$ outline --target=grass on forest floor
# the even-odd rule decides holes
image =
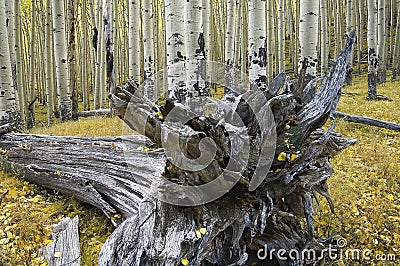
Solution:
[[[339,120],[335,129],[345,136],[358,139],[358,143],[343,152],[332,160],[335,172],[329,182],[331,195],[335,205],[336,214],[331,214],[326,201],[322,200],[316,211],[315,223],[318,234],[324,237],[342,237],[346,239],[349,248],[370,249],[375,253],[400,254],[400,190],[399,186],[400,168],[400,134],[386,130],[363,125],[353,124]],[[96,265],[98,253],[103,243],[113,229],[108,220],[97,210],[69,197],[53,193],[7,175],[0,173],[0,196],[4,191],[10,190],[0,204],[2,211],[0,215],[0,265],[46,265],[42,258],[36,252],[43,243],[49,242],[52,227],[64,217],[80,216],[80,237],[83,265]],[[342,95],[339,111],[357,115],[363,115],[388,121],[400,123],[400,82],[388,83],[378,88],[378,93],[387,95],[394,100],[390,102],[369,102],[365,100],[367,84],[356,79],[353,86],[346,87],[343,91],[355,93]],[[122,134],[122,122],[117,118],[107,118],[95,117],[83,119],[78,122],[70,122],[55,125],[51,128],[40,126],[30,132],[37,134],[101,136]],[[335,261],[336,265],[350,265],[349,261]],[[364,262],[359,265],[368,265],[375,262]],[[390,263],[384,262],[380,265],[386,265]]]
[[[390,265],[389,261],[377,261],[376,256],[392,254],[397,254],[397,261],[393,263],[398,263],[400,258],[400,160],[400,133],[364,125],[348,123],[342,120],[337,123],[336,130],[345,136],[358,139],[358,143],[344,151],[332,160],[335,173],[329,181],[330,191],[335,207],[336,214],[331,214],[328,204],[323,199],[316,211],[316,230],[320,236],[329,237],[339,236],[347,240],[347,245],[344,250],[352,249],[371,250],[371,261],[361,261],[358,265]],[[394,101],[366,101],[366,93],[367,83],[356,80],[353,86],[348,86],[343,90],[354,94],[343,94],[338,110],[346,113],[370,117],[400,124],[400,82],[390,82],[378,87],[378,93],[388,96]],[[357,261],[337,261],[338,265],[357,265]]]

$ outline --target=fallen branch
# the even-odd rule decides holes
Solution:
[[[102,109],[98,110],[84,111],[78,112],[78,117],[87,117],[100,116],[104,116],[111,117],[112,115],[112,113],[110,109]]]
[[[7,124],[0,126],[0,136],[5,134],[13,132],[17,132],[21,133],[22,131],[14,127],[10,124]]]
[[[395,131],[400,132],[400,125],[395,123],[389,122],[384,121],[376,119],[366,117],[347,114],[339,112],[335,112],[331,115],[335,118],[340,118],[345,119],[345,120],[350,122],[368,125],[391,130]]]

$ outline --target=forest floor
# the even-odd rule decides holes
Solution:
[[[368,126],[349,123],[345,121],[338,121],[335,129],[345,136],[358,139],[358,143],[343,152],[332,160],[335,173],[329,182],[331,195],[335,205],[336,214],[331,214],[327,202],[322,200],[316,210],[315,224],[319,237],[329,237],[344,238],[348,244],[345,248],[358,249],[362,252],[371,249],[371,265],[390,265],[390,262],[378,262],[375,255],[384,254],[398,254],[397,263],[400,255],[400,133]],[[49,243],[51,238],[50,234],[54,225],[64,217],[72,217],[79,215],[80,236],[83,265],[96,265],[98,254],[102,245],[114,228],[105,216],[98,210],[69,197],[47,190],[12,177],[6,173],[0,172],[0,195],[9,190],[0,203],[0,265],[48,265],[37,250],[45,243]],[[366,116],[393,122],[400,123],[400,82],[389,82],[379,87],[377,92],[393,98],[392,102],[383,101],[371,102],[366,101],[366,78],[362,76],[362,80],[357,78],[352,86],[345,87],[343,92],[352,93],[343,95],[338,110],[350,114]],[[46,127],[38,127],[30,132],[38,134],[101,136],[114,136],[122,134],[122,122],[116,118],[101,118],[97,117]],[[334,261],[333,265],[356,265],[356,261],[351,262],[344,259]]]

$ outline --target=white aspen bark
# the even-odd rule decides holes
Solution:
[[[248,21],[248,41],[249,39],[248,48],[249,79],[251,86],[255,86],[259,88],[265,88],[266,84],[266,47],[265,49],[266,41],[266,20],[265,16],[266,12],[266,8],[265,1],[259,0],[248,0],[248,12],[249,16]]]
[[[209,95],[205,81],[206,76],[205,61],[206,56],[205,49],[205,45],[202,20],[203,18],[202,9],[203,11],[202,1],[192,0],[186,0],[184,7],[185,33],[186,61],[186,79],[185,81],[186,89],[185,93],[187,96],[186,100],[192,105],[190,106],[201,109],[204,104],[203,104],[201,96],[205,96]]]
[[[0,126],[9,123],[15,123],[18,114],[14,88],[12,76],[12,70],[8,37],[6,22],[7,20],[6,15],[5,2],[1,0],[0,5]]]
[[[18,100],[20,109],[21,117],[22,122],[26,123],[26,106],[25,85],[23,81],[24,79],[24,72],[23,55],[22,50],[21,31],[21,22],[20,1],[18,0],[14,0],[15,23],[15,30],[14,34],[15,38],[16,62],[17,80],[18,88],[18,96],[19,96]]]
[[[377,4],[375,0],[368,0],[368,96],[367,98],[371,100],[376,99],[377,95],[376,87],[377,79],[377,72],[378,60],[376,52],[377,46],[377,19],[378,15]]]
[[[101,92],[104,86],[103,72],[103,68],[104,62],[103,64],[104,57],[102,56],[104,53],[104,23],[102,18],[103,2],[102,0],[98,0],[96,4],[96,10],[93,12],[95,16],[94,20],[95,22],[95,27],[93,30],[93,41],[95,52],[95,72],[94,95],[94,110],[100,109],[101,96]]]
[[[147,79],[151,78],[153,75],[155,70],[154,67],[154,45],[153,22],[154,16],[152,6],[152,0],[143,0],[142,5],[143,30],[143,34],[144,64],[144,78]]]
[[[81,58],[81,85],[83,105],[84,111],[86,111],[90,110],[89,89],[89,82],[88,80],[89,74],[88,67],[91,65],[88,62],[90,52],[88,49],[88,33],[87,10],[87,0],[82,0],[82,45],[81,49],[82,53]]]
[[[58,105],[60,117],[62,121],[66,121],[71,119],[71,96],[69,87],[68,66],[67,41],[66,34],[64,0],[52,0],[53,11],[54,33],[54,48],[56,71],[57,92],[58,98]]]
[[[235,24],[236,31],[235,38],[235,42],[234,53],[235,51],[234,59],[234,63],[235,67],[239,68],[240,64],[241,54],[241,46],[243,45],[241,41],[243,33],[243,25],[242,19],[243,21],[242,12],[242,1],[236,1],[236,26]]]
[[[205,58],[210,61],[210,40],[211,28],[210,30],[211,24],[211,1],[209,0],[202,0],[202,4],[203,8],[202,13],[203,31],[204,41],[204,48]]]
[[[317,74],[318,54],[318,49],[317,45],[318,41],[318,29],[319,7],[319,2],[312,0],[300,0],[300,13],[299,36],[299,58],[299,69],[303,64],[304,60],[307,60],[307,69],[306,74],[314,78]]]
[[[272,81],[273,77],[273,67],[274,63],[273,48],[272,42],[273,44],[273,30],[274,32],[273,24],[273,19],[274,15],[273,8],[272,9],[273,2],[271,1],[266,1],[266,25],[267,29],[266,40],[266,52],[267,56],[266,73],[266,79],[268,84]]]
[[[353,29],[355,29],[355,20],[354,9],[355,1],[351,0],[347,0],[345,1],[346,9],[346,31],[348,35]],[[352,53],[348,66],[348,68],[346,76],[345,84],[350,85],[352,84],[352,77],[354,58],[353,53]]]
[[[36,63],[36,48],[37,44],[36,31],[36,4],[37,6],[36,0],[32,0],[31,5],[32,3],[31,10],[31,18],[30,33],[31,31],[30,40],[30,59],[29,86],[30,86],[27,99],[28,99],[27,128],[33,128],[35,123],[35,102],[36,98],[35,91],[36,79],[35,81]]]
[[[15,47],[16,47],[14,32],[15,34],[15,14],[14,9],[15,7],[13,2],[11,1],[5,1],[6,18],[8,23],[7,24],[8,41],[9,43],[10,57],[12,69],[13,80],[13,84],[16,95],[16,99],[18,99],[19,99],[18,87],[17,76],[16,64],[17,60],[16,55],[16,51]],[[16,103],[17,105],[17,109],[20,110],[19,101],[17,100]]]
[[[364,44],[363,40],[364,20],[364,14],[362,11],[364,7],[362,6],[364,5],[363,1],[355,1],[356,5],[355,9],[356,17],[356,25],[357,31],[357,69],[359,75],[361,72],[361,64],[363,48],[363,44]]]
[[[76,34],[75,25],[76,21],[75,16],[76,16],[75,11],[75,0],[68,0],[68,31],[69,35],[68,42],[68,62],[69,80],[69,85],[71,93],[71,108],[72,118],[77,121],[78,117],[78,95],[77,91],[76,70],[75,66],[76,62]]]
[[[242,28],[241,49],[241,73],[247,73],[248,68],[248,64],[247,62],[248,58],[247,53],[248,41],[248,6],[245,1],[240,1],[242,8],[241,13],[242,19]]]
[[[52,30],[53,26],[52,23],[52,19],[51,0],[46,0],[46,35],[45,39],[46,51],[45,55],[46,77],[46,98],[47,112],[48,126],[52,125],[54,121],[54,110],[55,112],[54,103],[55,82],[54,77],[54,65],[53,56],[54,48],[52,45]]]
[[[396,80],[398,75],[400,74],[400,0],[397,0],[397,16],[396,31],[396,35],[394,43],[393,52],[394,50],[393,63],[393,67],[392,80]]]
[[[235,44],[235,29],[236,7],[236,0],[228,0],[226,1],[227,7],[227,20],[225,40],[225,62],[228,66],[232,66],[234,65],[235,53],[235,48],[234,50]]]
[[[138,84],[140,83],[141,73],[141,57],[140,34],[140,29],[141,25],[140,14],[140,0],[128,0],[129,6],[129,78],[134,80]]]
[[[175,63],[183,63],[186,59],[185,39],[184,18],[184,9],[182,8],[184,5],[184,0],[169,0],[165,2],[166,31],[166,35],[167,47],[166,46],[167,56],[168,88],[169,98],[174,99],[182,100],[185,98],[185,94],[184,90],[178,90],[178,84],[182,77],[174,75],[175,71],[171,71],[171,69]]]
[[[378,0],[378,8],[377,37],[377,47],[378,65],[377,80],[378,84],[385,82],[386,78],[386,49],[387,51],[386,40],[387,35],[386,28],[386,0]]]
[[[189,60],[205,60],[204,39],[202,27],[202,2],[195,0],[186,0],[184,5],[185,35],[186,59]]]
[[[329,44],[329,39],[328,34],[329,36],[328,15],[328,11],[327,0],[320,0],[320,10],[321,26],[320,30],[321,40],[321,75],[324,76],[326,75],[328,70],[329,70],[329,51],[330,47]]]
[[[354,29],[355,25],[354,16],[354,4],[353,0],[346,0],[346,29],[347,33]]]
[[[112,0],[111,3],[112,7],[110,11],[111,12],[110,17],[110,22],[112,27],[111,30],[112,41],[113,45],[116,49],[113,49],[113,57],[117,60],[113,60],[113,70],[115,78],[115,83],[119,83],[121,74],[120,71],[121,59],[120,61],[121,55],[122,40],[120,40],[119,35],[120,27],[119,29],[118,15],[119,9],[118,0]],[[129,62],[129,57],[128,60]]]
[[[277,17],[278,23],[278,72],[281,72],[280,73],[285,71],[285,47],[286,33],[286,29],[285,24],[286,26],[285,11],[285,0],[279,0],[278,3],[278,19]]]
[[[109,92],[113,93],[115,88],[115,80],[114,55],[114,37],[113,22],[112,20],[114,11],[113,9],[114,5],[113,2],[118,0],[103,0],[103,10],[101,18],[104,22],[103,40],[102,47],[103,50],[102,55],[102,61],[103,65],[102,70],[100,100],[100,106],[101,110],[106,108],[107,99]]]

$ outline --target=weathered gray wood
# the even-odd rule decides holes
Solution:
[[[0,136],[3,135],[7,133],[14,132],[21,132],[21,130],[15,127],[8,123],[8,124],[1,125],[0,128]]]
[[[345,120],[350,122],[363,124],[373,126],[387,129],[395,131],[400,132],[400,125],[392,122],[389,122],[371,118],[360,116],[352,115],[339,112],[334,112],[332,117],[345,119]]]
[[[80,257],[81,259],[80,250],[79,240],[78,221],[78,216],[76,216],[72,219],[68,218],[63,219],[60,223],[55,226],[52,233],[52,241],[45,249],[45,257],[48,262],[50,266],[60,266],[64,265],[75,266],[80,266]]]
[[[62,137],[38,135],[11,134],[2,136],[0,140],[1,156],[0,161],[7,170],[22,178],[50,189],[54,189],[68,195],[72,195],[78,199],[100,208],[108,217],[112,217],[117,211],[122,213],[127,217],[137,213],[137,205],[143,198],[143,188],[156,178],[157,168],[148,164],[149,156],[162,167],[165,161],[164,156],[160,150],[146,153],[137,149],[149,142],[142,136],[133,136],[128,139],[120,137],[99,138],[77,137]],[[133,174],[128,167],[126,161],[127,154],[135,158],[134,162],[137,166],[137,171]]]
[[[244,124],[241,129],[246,129],[254,146],[246,171],[242,174],[240,182],[224,196],[213,202],[195,207],[180,207],[167,204],[146,194],[152,182],[165,178],[173,182],[190,186],[206,183],[216,178],[226,165],[225,159],[237,139],[227,139],[222,126],[209,117],[197,117],[185,124],[166,124],[163,118],[175,107],[179,115],[184,115],[186,111],[176,102],[167,99],[162,107],[142,100],[136,92],[137,88],[135,84],[118,87],[111,95],[111,100],[116,112],[131,128],[144,135],[155,145],[162,146],[162,134],[187,133],[176,136],[180,143],[191,143],[184,148],[189,157],[197,158],[201,139],[208,136],[217,144],[217,153],[210,165],[201,171],[189,172],[174,166],[165,155],[162,149],[147,153],[136,149],[143,144],[143,137],[132,136],[128,139],[129,145],[125,146],[121,138],[79,138],[21,135],[5,135],[0,138],[0,145],[3,155],[2,164],[16,174],[36,183],[74,196],[100,208],[109,216],[119,211],[127,218],[115,231],[103,246],[99,259],[99,265],[179,265],[184,257],[192,264],[240,265],[257,261],[257,250],[267,245],[270,249],[300,250],[304,248],[315,248],[317,253],[324,248],[324,243],[316,239],[313,224],[313,197],[318,193],[326,197],[333,211],[333,203],[329,195],[327,181],[334,170],[328,160],[342,150],[355,143],[355,140],[342,138],[332,126],[326,131],[322,129],[329,117],[336,109],[355,39],[354,31],[349,37],[345,47],[314,97],[304,97],[311,91],[303,81],[292,82],[281,74],[264,93],[275,118],[277,135],[276,152],[270,171],[264,173],[266,179],[257,190],[249,192],[249,184],[259,160],[259,147],[267,144],[258,142],[263,134],[254,119],[256,115],[242,97],[233,93],[225,96],[222,101],[236,110]],[[304,261],[280,261],[275,258],[271,261],[258,261],[259,265],[303,265]],[[128,105],[133,102],[140,103],[132,115],[127,112]],[[205,227],[206,234],[198,236],[196,231]],[[127,167],[126,152],[133,159]],[[308,225],[304,226],[299,221],[305,217]],[[261,112],[268,106],[262,106],[257,112]],[[181,191],[174,191],[178,197]],[[144,121],[146,130],[141,128]],[[300,90],[296,84],[302,84]],[[150,164],[148,156],[153,159]]]
[[[98,110],[84,111],[78,112],[78,117],[84,117],[101,116],[112,116],[111,110],[109,109],[102,109]]]

